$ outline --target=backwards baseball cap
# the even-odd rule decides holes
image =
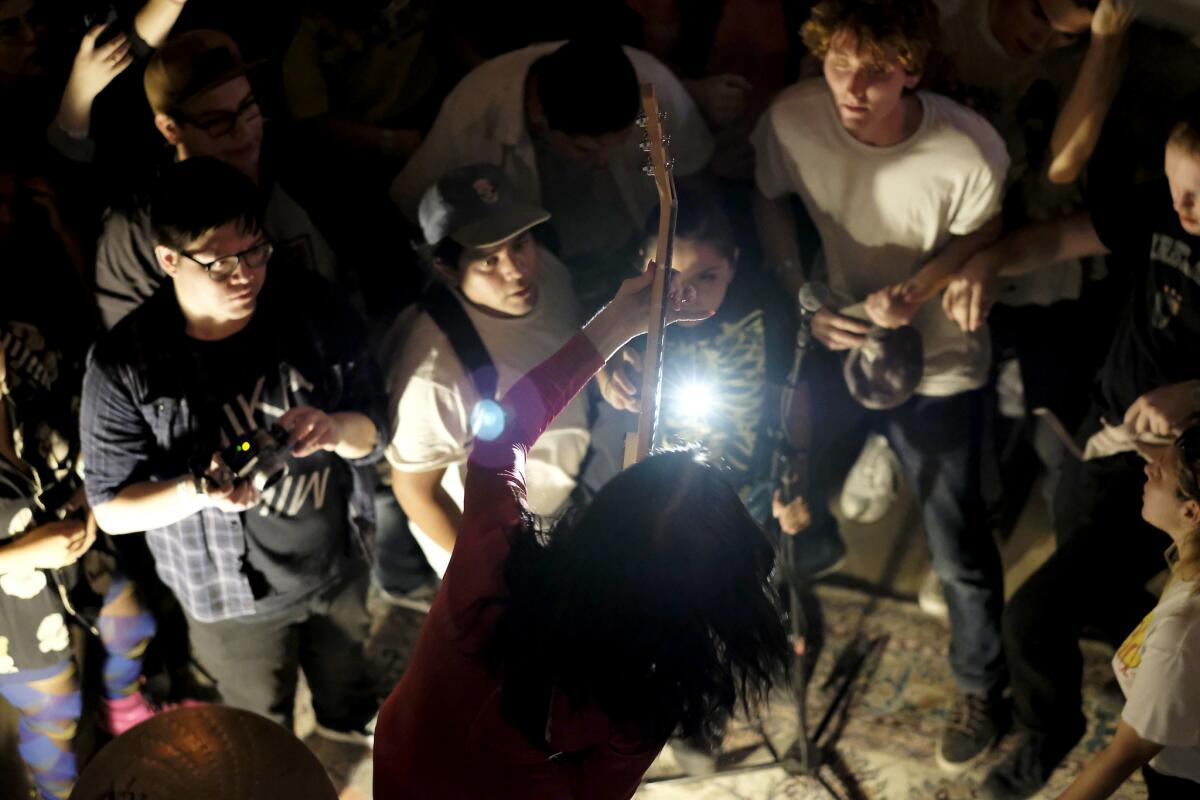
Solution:
[[[518,201],[509,180],[497,166],[486,164],[477,164],[457,168],[447,173],[424,193],[419,206],[418,218],[426,243],[433,246],[448,238],[466,247],[489,247],[503,242],[549,219],[551,215],[543,209]]]
[[[203,29],[186,32],[170,39],[152,56],[144,72],[144,89],[149,104],[155,113],[170,113],[195,96],[245,74],[263,61],[244,62],[238,47],[228,35],[217,30]]]

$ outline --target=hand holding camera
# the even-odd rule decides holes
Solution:
[[[289,434],[288,444],[293,455],[298,458],[303,458],[321,450],[334,451],[341,441],[342,437],[337,420],[324,412],[311,406],[300,406],[291,409],[279,419],[279,426]]]
[[[280,418],[279,423],[257,429],[237,439],[213,456],[208,469],[197,488],[215,508],[230,512],[242,511],[257,504],[261,493],[269,489],[288,473],[288,456],[303,458],[321,450],[334,451],[341,441],[341,431],[335,418],[316,408],[303,406],[291,409]]]
[[[197,483],[197,490],[204,498],[206,505],[228,513],[237,513],[253,507],[259,502],[259,491],[255,486],[253,480],[236,479],[232,470],[224,463],[223,451],[214,455],[205,474]]]

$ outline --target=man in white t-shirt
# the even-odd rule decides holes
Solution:
[[[780,94],[755,132],[759,222],[769,260],[793,290],[803,284],[789,199],[798,195],[819,231],[832,298],[811,319],[813,337],[822,345],[805,357],[806,378],[813,394],[813,441],[809,458],[815,464],[806,494],[813,514],[812,528],[800,535],[797,551],[809,554],[844,549],[825,500],[872,428],[880,428],[899,456],[921,505],[933,568],[944,584],[951,625],[950,665],[959,690],[938,748],[938,763],[950,771],[962,771],[985,754],[1003,728],[1000,694],[1006,682],[999,624],[1003,600],[1001,562],[986,521],[979,486],[981,392],[988,375],[990,351],[986,332],[964,333],[930,300],[965,260],[995,235],[1008,159],[1001,139],[981,117],[942,96],[914,91],[936,32],[936,13],[928,3],[906,1],[887,5],[828,0],[817,5],[803,31],[807,46],[824,61],[825,80],[803,81]],[[838,353],[863,344],[870,324],[835,310],[863,302],[871,323],[890,328],[912,323],[923,339],[925,365],[915,396],[893,410],[868,412],[848,396]]]
[[[392,489],[433,569],[441,576],[448,565],[461,515],[467,459],[475,436],[486,437],[502,410],[495,402],[518,378],[558,350],[576,332],[582,319],[563,263],[535,242],[529,230],[550,218],[545,210],[522,203],[499,168],[479,163],[450,171],[424,193],[419,216],[435,284],[418,305],[401,316],[390,335],[386,359],[394,432],[386,455],[392,467]],[[586,400],[582,394],[570,403],[528,454],[527,471],[530,510],[539,515],[552,515],[561,510],[575,486],[578,470],[589,445]]]
[[[639,110],[639,83],[653,83],[672,139],[670,148],[677,178],[699,172],[710,160],[715,145],[699,111],[678,79],[649,53],[612,43],[582,39],[533,45],[486,61],[466,76],[446,98],[425,141],[391,185],[391,197],[409,219],[415,220],[419,201],[428,187],[452,168],[482,162],[500,167],[522,201],[548,209],[561,246],[561,254],[579,285],[606,299],[614,288],[603,285],[624,276],[612,265],[628,265],[640,240],[641,223],[658,202],[653,183],[642,173],[647,158],[640,148],[641,132],[634,124]]]

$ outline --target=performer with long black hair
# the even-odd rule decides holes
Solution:
[[[769,579],[775,557],[769,544],[718,470],[687,452],[656,454],[615,476],[590,503],[545,533],[535,530],[525,506],[524,455],[540,434],[613,353],[645,330],[653,269],[624,283],[613,300],[557,353],[516,383],[501,402],[506,418],[504,432],[493,441],[476,441],[468,470],[462,523],[452,560],[405,675],[380,712],[375,745],[376,797],[503,798],[628,798],[671,733],[695,734],[732,709],[739,697],[752,705],[784,674],[792,658],[779,601]],[[672,297],[669,322],[705,319],[689,295]]]

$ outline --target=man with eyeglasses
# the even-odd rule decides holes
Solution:
[[[236,44],[225,34],[214,30],[194,30],[170,39],[151,59],[144,76],[145,91],[158,130],[174,151],[174,160],[181,161],[198,156],[211,156],[236,168],[257,184],[265,199],[264,226],[275,244],[277,265],[310,270],[352,291],[349,278],[337,269],[334,254],[303,208],[273,179],[263,174],[260,164],[264,119],[248,75],[257,64],[244,62]],[[137,195],[107,211],[97,248],[96,273],[97,300],[105,326],[110,328],[154,293],[165,277],[154,252],[155,242],[145,195]]]
[[[274,247],[262,224],[260,192],[241,172],[212,157],[196,157],[170,166],[152,196],[153,253],[168,281],[99,341],[89,358],[81,414],[88,494],[102,529],[114,534],[144,531],[161,580],[174,591],[187,615],[194,659],[215,682],[225,702],[290,724],[299,665],[312,689],[319,731],[338,739],[362,738],[377,706],[365,676],[362,647],[370,623],[365,607],[367,572],[362,553],[372,509],[368,464],[382,454],[382,396],[377,373],[365,352],[365,326],[324,280],[302,273],[275,276]],[[258,484],[234,477],[220,454],[245,437],[275,425],[287,432],[286,473],[275,483]]]

